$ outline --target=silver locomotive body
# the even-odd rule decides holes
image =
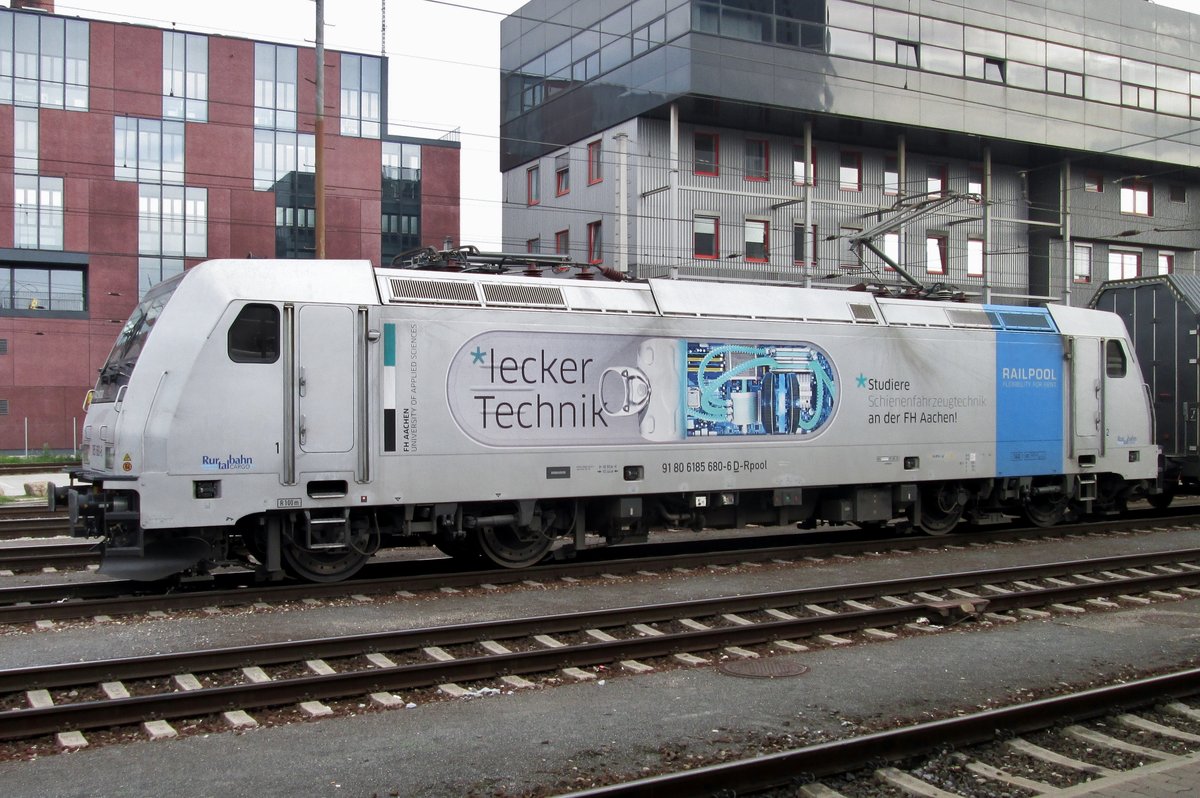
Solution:
[[[899,519],[937,535],[964,519],[982,523],[1020,512],[1043,524],[1083,511],[1119,509],[1128,498],[1153,489],[1158,461],[1147,397],[1122,323],[1113,314],[1062,307],[1022,308],[880,298],[861,292],[664,280],[618,283],[374,269],[366,262],[212,261],[154,289],[135,313],[102,372],[85,424],[85,490],[59,488],[56,500],[70,502],[78,534],[105,536],[105,571],[148,580],[245,560],[273,578],[287,572],[318,581],[346,578],[381,546],[432,544],[451,554],[520,568],[550,552],[634,539],[657,527],[801,523],[881,524]]]

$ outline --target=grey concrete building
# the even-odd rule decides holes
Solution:
[[[921,208],[904,224],[873,239],[877,247],[924,283],[949,283],[988,301],[1065,301],[1082,306],[1105,278],[1195,270],[1200,225],[1200,17],[1140,0],[565,0],[532,0],[502,23],[501,125],[505,248],[571,255],[645,277],[669,274],[833,284],[901,281],[876,254],[853,254],[849,240],[898,214],[894,208]]]

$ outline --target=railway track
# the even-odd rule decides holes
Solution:
[[[99,615],[124,615],[160,611],[184,611],[202,608],[243,606],[262,601],[279,603],[299,600],[343,598],[350,594],[370,596],[451,588],[472,589],[536,580],[545,581],[631,574],[677,568],[698,568],[903,551],[940,547],[973,546],[1067,535],[1102,534],[1159,527],[1165,522],[1177,527],[1200,524],[1200,515],[1176,515],[1169,519],[1108,521],[1098,524],[1010,530],[983,537],[971,533],[936,537],[892,537],[883,539],[862,532],[857,539],[844,532],[811,535],[798,540],[796,534],[739,537],[622,547],[593,551],[577,560],[546,563],[533,569],[461,570],[460,564],[445,558],[370,564],[361,578],[334,584],[291,583],[281,584],[256,583],[249,571],[220,572],[205,582],[160,586],[115,580],[0,587],[0,624],[71,620]],[[28,569],[38,570],[35,558],[28,561]]]
[[[297,703],[312,716],[332,712],[323,700],[369,700],[386,707],[400,701],[392,691],[426,690],[461,696],[466,690],[532,687],[534,680],[595,679],[595,667],[635,672],[710,664],[715,651],[750,669],[779,667],[782,660],[771,655],[801,652],[811,647],[890,639],[902,634],[925,634],[953,626],[1008,623],[1059,613],[1073,615],[1200,596],[1200,549],[1181,550],[948,574],[479,623],[1,670],[0,676],[0,740],[21,740],[46,735],[240,711],[229,722],[246,723],[247,712]]]
[[[13,463],[0,463],[0,476],[52,473],[64,472],[73,468],[78,468],[81,464],[79,460],[70,461],[54,461],[36,462],[32,461]]]
[[[35,537],[39,538],[65,536],[70,533],[68,518],[65,512],[52,512],[43,504],[25,503],[27,504],[6,505],[0,511],[0,540],[10,540]]]
[[[11,571],[79,569],[99,562],[101,544],[99,540],[93,540],[89,542],[72,542],[28,545],[17,547],[0,547],[0,571]]]
[[[1095,780],[1094,786],[1141,767],[1159,767],[1179,762],[1190,753],[1200,750],[1200,709],[1180,700],[1200,696],[1200,668],[1181,671],[932,722],[573,793],[564,798],[638,798],[669,795],[765,794],[774,788],[788,787],[788,794],[817,798],[842,798],[847,795],[905,794],[941,798],[1001,794],[1054,795],[1067,788]]]

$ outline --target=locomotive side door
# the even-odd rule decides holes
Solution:
[[[1103,395],[1101,339],[1076,337],[1070,340],[1071,362],[1071,409],[1073,440],[1072,449],[1076,457],[1082,454],[1102,454]]]
[[[355,314],[351,307],[328,305],[304,305],[299,308],[297,324],[297,352],[295,382],[297,442],[302,453],[348,453],[354,445],[355,353]],[[354,466],[331,462],[317,466],[319,470],[347,470]]]

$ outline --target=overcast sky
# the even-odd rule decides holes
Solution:
[[[391,133],[437,137],[452,129],[461,128],[461,166],[462,241],[488,249],[500,249],[501,197],[498,152],[499,102],[499,21],[523,5],[523,0],[326,0],[326,47],[368,53],[385,51],[390,60],[389,124]],[[197,31],[311,46],[314,38],[315,4],[308,0],[55,0],[56,13]],[[1157,4],[1200,13],[1200,0],[1158,0]],[[386,1],[386,41],[383,34]]]

